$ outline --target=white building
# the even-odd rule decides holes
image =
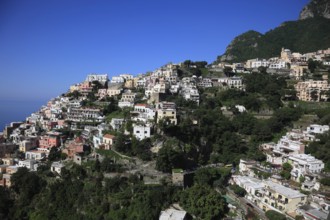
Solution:
[[[279,60],[275,62],[272,62],[269,66],[270,69],[284,69],[288,68],[288,66],[287,62],[286,62],[282,60]]]
[[[243,85],[243,81],[241,77],[220,77],[222,78],[218,78],[218,83],[226,84],[229,88],[242,89],[244,89]]]
[[[142,121],[146,122],[149,120],[154,120],[156,116],[156,112],[155,109],[150,106],[146,104],[136,104],[134,107],[134,111],[131,112],[131,117],[133,121]]]
[[[305,143],[303,143],[299,140],[297,140],[293,139],[291,135],[290,131],[286,136],[284,136],[279,140],[277,144],[273,144],[269,150],[271,150],[266,153],[267,161],[273,164],[280,165],[285,162],[287,161],[288,156],[298,154],[304,153],[305,149]],[[269,146],[267,145],[262,145],[265,146]]]
[[[291,173],[293,180],[298,181],[300,176],[304,176],[307,174],[313,174],[320,173],[324,168],[324,163],[321,161],[310,155],[304,154],[295,154],[297,155],[292,155],[288,157],[288,162],[292,164],[293,168],[291,172]]]
[[[61,171],[64,166],[65,165],[61,162],[53,162],[51,165],[51,171],[53,172],[57,172],[55,173],[61,174]]]
[[[231,184],[236,184],[241,187],[245,189],[247,193],[245,197],[260,208],[265,211],[270,210],[275,210],[283,213],[292,212],[296,210],[298,206],[305,204],[307,201],[307,196],[301,193],[300,192],[271,181],[269,180],[261,180],[251,177],[245,176],[233,175],[232,177]]]
[[[89,74],[86,79],[85,81],[88,82],[99,81],[99,82],[104,84],[105,83],[108,81],[108,75],[106,74]]]
[[[133,134],[137,139],[142,140],[146,138],[150,138],[151,136],[151,132],[152,128],[150,124],[144,124],[140,125],[136,124],[133,124]]]
[[[181,92],[180,92],[182,96],[185,100],[189,100],[193,101],[197,103],[198,106],[199,104],[199,93],[197,88],[193,86],[189,87],[186,87],[182,88]]]
[[[122,108],[127,107],[131,108],[132,107],[134,106],[134,103],[127,101],[119,101],[118,103],[118,107]]]
[[[256,59],[256,60],[251,62],[251,68],[258,68],[262,66],[263,67],[267,67],[269,66],[269,62],[268,61],[264,59],[262,60]]]
[[[37,162],[35,160],[31,159],[27,160],[23,160],[19,161],[18,166],[19,167],[25,167],[30,170],[32,171],[36,171],[38,166]]]
[[[166,211],[161,211],[161,213],[159,219],[160,220],[184,220],[186,219],[186,215],[187,215],[186,211],[178,210],[171,208],[169,209],[164,210]]]
[[[329,131],[329,126],[327,125],[323,125],[313,124],[309,126],[308,125],[306,132],[307,130],[307,133],[319,134],[323,134],[325,132]]]
[[[129,90],[122,94],[122,98],[121,99],[118,103],[118,105],[120,108],[127,107],[132,107],[134,106],[135,96],[136,98],[136,93],[133,93]]]
[[[98,149],[100,146],[101,145],[103,144],[103,137],[102,132],[99,131],[96,135],[93,135],[93,143],[94,147]]]
[[[131,74],[120,74],[119,77],[122,77],[124,80],[129,81],[127,80],[132,80],[133,79],[133,75]]]
[[[246,112],[246,108],[244,106],[240,105],[235,105],[235,108],[241,113]]]
[[[44,151],[34,150],[36,151],[29,151],[25,152],[25,158],[28,159],[36,160],[40,160],[46,157],[46,152]]]
[[[124,123],[124,119],[120,118],[112,118],[110,124],[110,125],[112,128],[113,129],[117,131],[121,129]]]
[[[87,121],[91,121],[102,122],[104,119],[104,117],[103,117],[100,109],[92,108],[69,108],[68,111],[67,116],[67,120],[78,122]]]
[[[124,83],[125,81],[125,79],[123,77],[119,76],[113,76],[111,80],[111,83]]]

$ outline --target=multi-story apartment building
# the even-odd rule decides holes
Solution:
[[[236,184],[243,188],[247,191],[247,195],[245,197],[265,211],[270,210],[276,210],[280,212],[287,213],[294,212],[298,206],[305,204],[307,201],[307,195],[300,193],[300,192],[284,186],[278,183],[273,182],[269,180],[260,180],[252,177],[236,175],[232,175],[231,184]]]
[[[136,98],[136,93],[132,93],[131,91],[128,91],[124,93],[123,92],[121,100],[118,102],[118,106],[121,108],[126,107],[132,107],[134,106],[135,96]]]
[[[295,86],[295,88],[297,92],[297,96],[299,100],[306,101],[315,101],[326,100],[329,98],[326,92],[329,91],[330,87],[327,80],[307,80],[309,81],[298,82]]]
[[[34,151],[29,151],[25,152],[25,158],[27,159],[40,160],[46,157],[46,153],[45,151],[37,150],[32,150]]]
[[[37,148],[38,146],[38,138],[36,137],[31,137],[29,138],[24,140],[19,143],[19,149],[21,152],[25,152],[34,148]]]
[[[258,59],[251,61],[251,63],[249,68],[256,68],[263,67],[267,67],[269,66],[269,62],[267,60],[263,59],[261,60]]]
[[[134,107],[134,111],[131,111],[131,116],[132,120],[137,121],[142,121],[146,122],[149,120],[154,120],[156,115],[156,110],[149,105],[145,104],[136,104]]]
[[[124,123],[124,119],[120,118],[112,118],[110,124],[110,125],[112,129],[117,131],[121,129]]]
[[[49,149],[53,147],[59,147],[61,144],[61,133],[57,132],[48,132],[46,135],[40,136],[39,145],[40,148]]]
[[[313,134],[323,134],[325,132],[329,131],[329,126],[327,125],[323,125],[313,124],[309,126],[308,126],[306,130],[306,133]]]
[[[288,161],[292,166],[293,168],[291,172],[292,179],[298,182],[300,177],[303,176],[303,177],[308,174],[313,174],[320,173],[324,168],[324,163],[321,161],[310,155],[302,154],[297,154],[289,156]]]
[[[125,81],[125,79],[123,77],[119,76],[113,76],[111,80],[111,83],[124,83]]]
[[[137,139],[142,140],[146,138],[147,138],[151,137],[152,127],[152,125],[150,124],[133,124],[133,134]]]
[[[195,86],[186,86],[188,87],[183,87],[181,91],[180,92],[180,93],[185,100],[189,100],[193,101],[197,103],[198,106],[199,104],[199,98],[200,98],[198,90]]]
[[[262,209],[266,210],[275,208],[279,210],[280,211],[289,213],[295,211],[299,205],[304,205],[307,201],[307,195],[303,194],[296,190],[289,188],[277,183],[273,182],[269,180],[265,180],[267,181],[263,181],[264,185],[263,199],[262,200],[260,205]]]
[[[283,60],[277,60],[277,61],[270,63],[269,68],[272,69],[284,69],[288,68],[288,62],[287,62]]]
[[[157,123],[159,123],[159,121],[163,119],[164,120],[166,119],[170,121],[170,123],[175,125],[177,124],[176,109],[158,109],[157,112]]]
[[[86,80],[84,81],[89,82],[97,81],[103,84],[105,84],[108,80],[108,75],[106,74],[89,74],[86,78]]]
[[[115,141],[115,136],[110,134],[105,134],[104,136],[103,134],[103,139],[104,149],[108,150],[112,148],[111,147],[114,145]]]
[[[77,122],[84,122],[82,121],[91,122],[93,121],[98,122],[102,122],[104,119],[104,117],[103,117],[100,109],[94,108],[69,108],[67,114],[67,120]]]
[[[241,77],[221,77],[223,78],[218,78],[217,82],[220,83],[224,84],[228,86],[230,88],[240,89],[240,90],[244,89],[243,81]]]

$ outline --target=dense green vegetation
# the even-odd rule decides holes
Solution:
[[[240,62],[255,58],[268,58],[280,55],[281,47],[288,48],[292,51],[296,51],[302,53],[316,51],[320,49],[325,49],[330,47],[330,20],[322,17],[316,17],[303,20],[285,22],[278,27],[263,34],[253,31],[249,31],[235,38],[232,43],[228,46],[224,55],[230,55],[234,59],[227,61],[236,62]],[[218,61],[222,58],[219,55]]]
[[[172,168],[187,168],[194,166],[210,163],[238,163],[239,159],[243,157],[249,157],[260,161],[266,158],[257,148],[260,143],[270,141],[288,128],[292,126],[292,122],[297,120],[302,116],[303,112],[301,108],[293,105],[284,106],[282,100],[287,89],[287,85],[284,78],[276,75],[270,75],[262,72],[244,76],[247,91],[230,90],[217,90],[213,88],[200,90],[201,94],[201,99],[199,107],[188,102],[183,102],[180,97],[172,96],[171,100],[177,103],[180,108],[178,125],[172,125],[160,126],[167,138],[172,137],[176,142],[171,144],[160,151],[157,158],[158,164],[157,168],[162,171],[170,172]],[[227,106],[233,114],[230,116],[226,115],[221,109],[223,106]],[[246,112],[239,112],[234,105],[244,105],[248,111]],[[265,111],[269,115],[266,119],[254,117],[257,115],[263,115]]]
[[[266,213],[266,217],[270,220],[285,220],[287,219],[286,216],[276,211],[272,210],[268,210]]]
[[[291,178],[291,174],[290,173],[293,168],[291,164],[287,163],[284,163],[282,166],[282,171],[280,173],[281,176],[285,179],[289,180]]]
[[[220,194],[216,192],[208,186],[200,186],[196,185],[186,190],[182,191],[179,197],[180,204],[190,213],[196,216],[200,219],[208,219],[213,220],[222,218],[228,211],[227,205],[224,198]]]
[[[233,192],[237,195],[241,197],[244,197],[246,194],[247,193],[245,189],[237,185],[230,185],[230,189],[234,191]]]
[[[30,172],[25,168],[19,168],[17,172],[12,177],[12,186],[9,190],[0,186],[0,213],[1,219],[111,219],[139,219],[143,220],[148,219],[158,219],[160,212],[168,207],[174,202],[178,203],[182,206],[190,213],[201,219],[217,219],[224,216],[228,211],[227,204],[220,194],[212,188],[212,184],[218,180],[223,181],[217,185],[223,188],[226,184],[230,173],[227,169],[206,168],[198,172],[194,185],[187,190],[164,183],[163,185],[145,185],[138,176],[132,175],[116,176],[109,178],[104,178],[104,173],[119,171],[117,166],[110,158],[106,158],[100,162],[97,160],[88,162],[83,166],[71,164],[62,169],[61,178],[57,178],[49,172],[49,166],[43,167],[36,172]],[[212,181],[203,181],[206,173],[213,174]]]

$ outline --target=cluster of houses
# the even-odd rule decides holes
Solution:
[[[1,176],[1,185],[10,187],[10,175],[17,171],[17,167],[25,167],[32,171],[36,171],[38,167],[45,162],[54,147],[66,155],[66,160],[71,160],[79,164],[86,159],[86,153],[92,148],[96,149],[111,150],[116,142],[115,132],[130,133],[139,140],[152,137],[156,123],[163,123],[176,125],[178,121],[177,116],[177,108],[174,102],[165,101],[164,97],[169,94],[176,94],[188,101],[194,102],[198,105],[200,100],[198,88],[206,88],[216,86],[221,86],[231,88],[244,89],[243,83],[240,77],[205,78],[193,76],[180,79],[178,75],[180,64],[174,64],[170,63],[146,74],[142,74],[135,77],[129,74],[122,74],[109,79],[107,74],[89,74],[84,81],[70,86],[69,91],[65,94],[50,100],[36,112],[27,117],[25,122],[14,122],[6,126],[0,137]],[[129,117],[115,117],[106,120],[103,110],[108,105],[116,99],[119,108],[129,108]],[[60,175],[60,169],[64,166],[62,162],[54,162],[50,170]],[[90,99],[91,93],[95,98],[92,105],[82,104]],[[132,123],[132,130],[128,131],[126,127],[128,120]]]
[[[245,189],[247,193],[245,198],[264,211],[270,210],[274,210],[293,217],[297,215],[302,215],[307,219],[326,219],[330,209],[330,201],[326,200],[326,196],[318,194],[320,189],[320,181],[324,167],[324,163],[312,156],[305,154],[305,149],[310,141],[316,140],[316,135],[329,131],[329,126],[313,124],[308,126],[306,130],[295,129],[287,133],[276,143],[267,143],[260,146],[261,150],[266,154],[268,165],[262,165],[256,161],[240,159],[239,174],[232,176],[231,184],[237,185]],[[279,174],[284,163],[288,163],[292,166],[291,175],[291,181],[296,182],[295,184],[282,178]],[[301,192],[311,192],[310,197]],[[259,174],[260,173],[269,174],[265,176]]]
[[[109,79],[107,74],[90,74],[83,82],[70,86],[69,92],[51,100],[37,112],[33,113],[23,122],[14,122],[7,126],[0,135],[0,185],[11,186],[10,177],[20,167],[25,167],[34,172],[46,159],[54,147],[66,155],[66,159],[81,164],[86,158],[91,149],[112,150],[116,142],[116,132],[121,132],[132,135],[139,140],[149,138],[153,135],[156,125],[161,123],[177,125],[178,121],[176,104],[165,99],[168,94],[176,94],[185,100],[193,102],[199,105],[200,99],[199,88],[222,87],[244,90],[244,84],[242,78],[238,76],[209,78],[200,76],[179,77],[180,68],[182,64],[174,64],[170,63],[159,68],[152,72],[135,76],[128,74],[122,74]],[[244,188],[247,192],[246,198],[264,210],[273,209],[288,214],[294,212],[304,215],[329,212],[329,202],[323,197],[314,195],[314,202],[312,207],[306,206],[307,196],[294,189],[284,185],[281,179],[277,174],[282,164],[288,161],[292,166],[291,177],[293,181],[301,182],[301,189],[305,191],[318,190],[320,186],[319,181],[319,176],[324,167],[324,163],[310,155],[305,155],[305,148],[307,143],[316,139],[315,134],[320,134],[329,130],[329,126],[311,125],[305,131],[293,130],[285,135],[276,143],[268,143],[261,146],[267,157],[267,162],[273,164],[271,168],[262,166],[254,161],[241,160],[240,167],[240,175],[234,175],[231,182]],[[277,70],[287,70],[292,77],[301,80],[309,58],[322,61],[325,66],[330,64],[324,59],[330,55],[330,49],[307,54],[292,53],[287,49],[283,49],[280,58],[272,58],[268,60],[249,60],[244,64],[236,64],[230,65],[234,71],[243,73],[248,68],[252,69],[262,66]],[[299,81],[295,86],[299,99],[309,101],[319,101],[327,99],[327,93],[329,86],[327,80]],[[115,116],[109,119],[104,113],[104,107],[116,102],[119,108],[129,110],[127,116]],[[185,217],[185,212],[170,209],[162,212],[162,219],[168,219],[174,215]],[[59,161],[51,163],[51,171],[60,175],[63,163]],[[274,173],[269,179],[258,179],[257,171]],[[216,71],[220,68],[225,67],[224,63],[206,68]],[[90,99],[91,93],[95,99],[92,105],[82,104]],[[245,111],[244,106],[235,106],[241,112]],[[132,125],[131,131],[127,128],[128,120]]]
[[[327,101],[329,97],[328,91],[330,90],[330,86],[328,82],[328,74],[325,70],[321,79],[307,79],[306,75],[308,71],[308,60],[312,59],[312,60],[320,63],[326,68],[330,68],[330,48],[324,50],[320,50],[313,52],[303,54],[295,52],[291,52],[291,50],[282,48],[282,50],[279,57],[275,57],[268,59],[254,59],[248,60],[244,63],[240,63],[228,64],[223,62],[212,66],[211,68],[215,70],[222,70],[226,67],[230,67],[234,72],[239,73],[250,73],[251,70],[258,69],[259,67],[263,67],[267,68],[267,72],[272,73],[276,73],[289,76],[291,78],[299,81],[294,86],[297,93],[297,99],[304,101]]]

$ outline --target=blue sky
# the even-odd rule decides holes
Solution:
[[[45,100],[65,92],[71,84],[83,81],[88,73],[107,73],[111,76],[123,73],[137,74],[153,70],[158,67],[169,62],[180,62],[187,59],[213,61],[224,52],[226,47],[235,36],[251,29],[264,33],[285,21],[297,19],[300,11],[308,0],[189,0],[46,0],[0,0],[0,100]]]

